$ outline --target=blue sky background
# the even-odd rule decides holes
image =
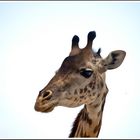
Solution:
[[[64,58],[69,54],[71,47],[71,39],[76,33],[80,38],[80,46],[83,47],[86,45],[87,33],[92,30],[96,30],[97,36],[92,47],[96,50],[100,47],[102,48],[102,56],[105,57],[112,51],[118,49],[125,50],[127,54],[123,64],[118,69],[107,71],[107,79],[106,81],[109,89],[109,93],[107,97],[104,111],[102,127],[100,133],[99,138],[140,138],[140,90],[139,88],[140,78],[139,74],[140,70],[139,66],[140,54],[140,2],[102,2],[104,1],[95,2],[77,1],[79,2],[69,1],[65,2],[48,1],[44,2],[0,2],[0,84],[0,138],[67,138],[69,134],[74,119],[83,106],[75,108],[58,107],[53,110],[53,112],[47,114],[43,113],[34,112],[34,104],[38,93],[49,81],[61,64]]]

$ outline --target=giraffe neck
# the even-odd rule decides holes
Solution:
[[[69,136],[70,137],[98,137],[100,131],[102,120],[102,116],[105,102],[106,94],[105,92],[104,94],[100,94],[100,95],[94,103],[86,104],[84,107],[79,113],[77,117],[74,122],[72,130]]]

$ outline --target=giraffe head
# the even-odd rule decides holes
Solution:
[[[107,87],[105,81],[105,72],[108,70],[114,69],[120,66],[124,59],[126,54],[124,51],[120,50],[112,51],[106,58],[102,58],[100,54],[101,50],[100,48],[96,53],[92,49],[92,43],[96,36],[96,31],[92,31],[88,33],[87,40],[87,44],[85,48],[80,49],[78,44],[79,42],[79,37],[75,35],[72,39],[72,48],[70,53],[68,57],[65,58],[60,67],[54,76],[46,86],[40,91],[35,104],[35,109],[36,111],[45,112],[49,112],[53,110],[55,106],[75,107],[79,106],[83,104],[89,104],[95,100],[102,92],[107,93]]]

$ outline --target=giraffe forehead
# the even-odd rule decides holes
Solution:
[[[74,73],[79,71],[79,70],[83,68],[85,69],[89,69],[87,68],[91,69],[96,73],[98,71],[98,67],[101,60],[102,59],[97,59],[93,57],[92,58],[90,57],[85,58],[85,55],[84,57],[82,56],[69,56],[65,58],[59,70],[58,69],[58,73],[64,75],[69,73],[69,74],[74,72]]]
[[[79,54],[71,56],[66,57],[62,63],[61,67],[70,66],[78,66],[86,64],[88,64],[88,62],[92,62],[93,64],[97,64],[95,63],[101,59],[101,58],[96,57],[94,54],[94,51],[93,53],[90,49],[90,51],[86,51],[82,50]]]
[[[85,61],[85,58],[80,55],[76,55],[78,56],[70,56],[66,57],[62,63],[62,64],[59,71],[64,72],[64,73],[68,71],[73,70],[80,68],[80,67],[85,65],[86,63],[86,61],[90,61],[89,57],[88,59],[87,57]]]

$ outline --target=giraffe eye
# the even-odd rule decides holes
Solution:
[[[92,75],[93,71],[92,69],[87,68],[83,68],[80,70],[80,74],[86,78],[88,78]]]

